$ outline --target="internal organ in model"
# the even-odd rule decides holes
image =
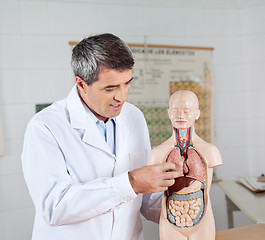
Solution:
[[[178,175],[175,179],[175,184],[168,188],[167,193],[167,206],[168,220],[177,227],[182,228],[189,228],[198,223],[201,218],[203,214],[204,206],[204,200],[203,191],[205,180],[205,168],[203,160],[197,151],[195,147],[191,145],[190,140],[191,138],[190,133],[190,129],[182,130],[175,129],[177,143],[173,150],[169,154],[166,160],[175,164],[177,171]],[[196,180],[202,183],[201,189],[194,191],[189,191],[188,187],[192,185]],[[188,192],[182,191],[180,195],[178,192],[186,187]]]
[[[175,180],[175,182],[173,186],[169,187],[168,191],[168,195],[170,195],[181,190],[182,189],[191,185],[195,180],[199,181],[203,183],[205,180],[205,172],[203,164],[201,159],[199,155],[196,150],[192,147],[188,148],[187,148],[185,153],[185,157],[180,155],[180,149],[176,148],[173,149],[170,153],[167,159],[167,161],[174,163],[176,166],[178,176]]]

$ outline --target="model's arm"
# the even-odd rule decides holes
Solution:
[[[23,170],[26,182],[37,211],[41,214],[47,223],[51,225],[65,225],[85,221],[94,217],[98,216],[107,212],[119,205],[133,200],[137,196],[133,190],[130,184],[127,172],[111,178],[106,178],[96,179],[89,182],[74,182],[69,174],[65,163],[64,154],[53,135],[45,125],[34,122],[29,124],[26,132],[22,156]]]

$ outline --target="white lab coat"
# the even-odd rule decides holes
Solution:
[[[110,149],[92,118],[87,112],[87,108],[80,98],[75,86],[66,99],[57,102],[35,115],[28,125],[26,130],[22,157],[23,171],[27,185],[35,206],[36,212],[32,240],[41,240],[135,240],[142,239],[142,226],[139,213],[142,205],[142,212],[148,219],[158,222],[160,211],[160,198],[156,195],[145,195],[142,203],[142,194],[136,195],[131,186],[128,177],[128,171],[145,165],[150,151],[149,134],[143,115],[136,107],[129,103],[125,103],[119,116],[116,117],[116,156],[112,154]]]

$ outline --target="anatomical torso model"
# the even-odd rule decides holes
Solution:
[[[175,179],[175,183],[164,192],[162,203],[159,229],[160,233],[160,240],[215,240],[215,225],[209,196],[209,192],[212,180],[213,167],[223,164],[219,150],[213,145],[204,141],[195,132],[194,126],[195,122],[200,116],[199,103],[196,95],[190,91],[177,91],[170,98],[168,113],[173,127],[173,133],[170,138],[152,150],[149,160],[149,164],[156,164],[169,161],[175,164],[178,176]]]

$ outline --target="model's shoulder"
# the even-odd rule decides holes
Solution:
[[[195,146],[200,153],[206,157],[208,164],[209,167],[214,167],[222,164],[222,160],[221,155],[219,150],[214,144],[206,142],[203,140],[197,145],[195,145]]]
[[[173,137],[171,137],[169,138],[163,142],[159,145],[158,145],[155,147],[154,147],[152,151],[154,152],[161,151],[163,149],[169,149],[174,148],[174,143],[173,139],[172,141]]]
[[[210,148],[209,155],[209,159],[208,161],[209,167],[214,167],[218,166],[222,164],[222,159],[221,154],[219,150],[215,145],[211,144],[209,144],[209,150]]]
[[[213,152],[219,152],[219,150],[215,145],[211,143],[206,143],[208,144],[208,148]]]
[[[165,159],[169,153],[173,150],[174,146],[174,142],[172,142],[172,137],[171,137],[159,145],[153,148],[150,155],[148,164],[149,163],[150,165],[157,164],[158,164],[165,161]]]

